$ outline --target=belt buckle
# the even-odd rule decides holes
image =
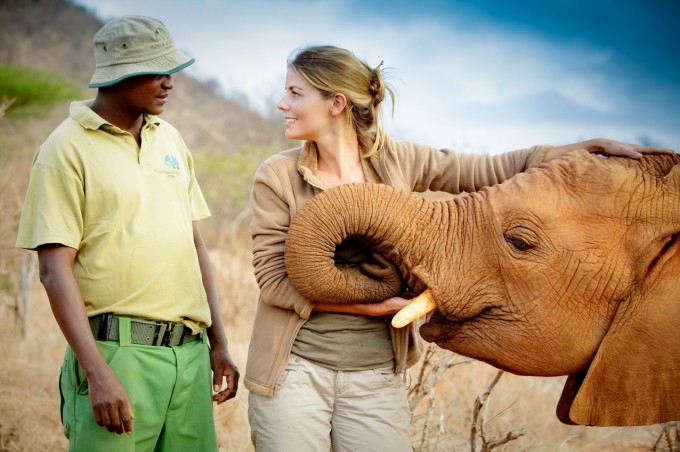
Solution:
[[[108,341],[111,330],[112,329],[114,316],[110,313],[106,313],[99,316],[100,317],[100,321],[98,329],[96,333],[96,339],[99,340]]]
[[[154,328],[154,332],[153,339],[151,345],[157,346],[164,345],[164,342],[168,333],[168,328],[172,325],[167,323],[161,322],[156,322]]]
[[[183,326],[181,334],[177,343],[173,343],[173,339],[175,338],[176,332],[175,328],[180,324],[178,323],[168,323],[165,332],[161,341],[159,345],[169,347],[175,345],[182,345],[182,341],[185,333],[186,327]]]

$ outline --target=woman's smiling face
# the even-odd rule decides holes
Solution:
[[[286,79],[286,93],[277,104],[277,108],[284,113],[286,138],[296,140],[318,141],[318,137],[326,131],[331,117],[331,108],[333,99],[324,97],[320,91],[311,85],[293,70],[288,68]]]

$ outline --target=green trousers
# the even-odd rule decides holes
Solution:
[[[65,435],[69,438],[69,451],[217,451],[213,412],[209,348],[205,341],[196,341],[172,347],[130,344],[129,338],[121,337],[121,341],[97,341],[98,347],[104,358],[117,375],[126,390],[134,411],[133,430],[132,435],[112,433],[95,423],[89,396],[87,380],[70,347],[67,348],[60,376],[60,387],[62,402],[61,412]]]

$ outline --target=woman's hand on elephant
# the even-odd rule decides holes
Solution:
[[[372,316],[376,316],[391,315],[395,314],[410,303],[410,299],[404,298],[400,296],[394,296],[382,302],[378,303],[374,303],[365,305],[370,311],[366,315]]]
[[[545,156],[544,161],[546,162],[577,149],[584,149],[592,153],[599,153],[610,156],[618,156],[639,159],[645,154],[671,154],[675,152],[670,149],[652,146],[646,146],[634,144],[623,143],[613,140],[600,138],[590,140],[551,148]]]
[[[410,303],[410,299],[399,296],[395,296],[378,303],[346,304],[325,304],[323,303],[315,304],[313,310],[320,312],[330,312],[352,314],[357,314],[375,317],[394,314]]]

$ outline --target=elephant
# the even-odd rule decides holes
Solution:
[[[349,184],[326,190],[307,203],[293,220],[286,239],[285,258],[289,280],[302,295],[315,302],[335,303],[378,302],[400,293],[405,285],[430,296],[437,310],[418,329],[423,340],[521,376],[568,376],[555,412],[562,423],[597,426],[647,425],[680,419],[680,154],[642,156],[642,160],[600,156],[579,150],[519,173],[504,182],[443,201],[434,201],[380,184]],[[335,251],[349,241],[367,248],[371,257],[355,267],[336,262]]]

